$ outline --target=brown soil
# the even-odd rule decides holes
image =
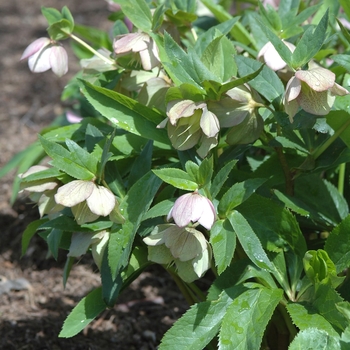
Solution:
[[[153,267],[143,274],[122,294],[115,307],[106,311],[82,332],[73,338],[67,339],[57,338],[65,318],[79,300],[100,283],[99,274],[91,259],[85,257],[74,266],[65,289],[62,282],[62,274],[65,258],[63,251],[57,261],[51,257],[47,257],[46,243],[38,236],[33,239],[25,256],[21,258],[21,235],[27,224],[38,217],[37,210],[26,204],[26,198],[21,196],[12,207],[10,204],[11,186],[15,174],[12,172],[0,180],[0,349],[9,350],[51,349],[55,350],[100,349],[155,349],[164,333],[185,310],[187,305],[173,282],[162,268]],[[0,28],[1,38],[0,45],[1,59],[0,63],[1,81],[0,106],[0,169],[4,166],[14,154],[24,149],[35,140],[38,132],[66,108],[60,100],[60,94],[65,84],[79,69],[78,61],[70,55],[70,72],[60,80],[50,71],[36,75],[29,71],[26,62],[19,62],[19,58],[26,46],[37,38],[46,36],[46,23],[40,12],[40,6],[61,8],[63,4],[58,0],[28,0],[24,2],[19,0],[0,0],[0,11],[1,15]],[[87,0],[79,2],[67,2],[77,23],[95,26],[102,29],[107,29],[111,26],[106,19],[108,14],[107,5],[104,1]],[[68,49],[69,43],[64,43]]]

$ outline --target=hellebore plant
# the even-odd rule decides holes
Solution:
[[[19,190],[26,190],[39,208],[41,218],[28,226],[23,235],[23,253],[36,231],[46,240],[52,256],[57,257],[59,248],[67,251],[66,282],[71,267],[82,254],[91,254],[101,275],[101,287],[90,292],[72,311],[65,321],[60,337],[73,337],[106,309],[112,314],[120,293],[151,264],[159,264],[169,273],[191,306],[165,334],[156,334],[160,350],[234,349],[245,350],[348,349],[350,345],[350,277],[350,217],[349,213],[350,111],[349,83],[350,79],[350,34],[337,18],[350,20],[350,10],[345,1],[330,1],[311,6],[307,0],[255,1],[241,2],[202,0],[206,16],[195,0],[181,1],[114,0],[109,33],[76,24],[67,6],[60,10],[41,8],[48,23],[48,38],[40,38],[30,45],[23,54],[33,72],[41,72],[51,68],[56,75],[63,75],[69,67],[61,40],[73,40],[81,49],[75,51],[81,61],[82,73],[75,76],[61,94],[69,108],[65,122],[61,118],[40,133],[38,142],[19,154],[0,172],[0,177],[15,166],[21,174],[14,182],[13,200]]]

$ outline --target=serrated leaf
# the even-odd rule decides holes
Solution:
[[[297,45],[295,50],[292,55],[292,64],[293,68],[297,68],[301,67],[312,59],[316,53],[320,50],[323,44],[326,37],[326,33],[328,25],[328,9],[327,11],[320,21],[314,31],[311,27],[306,30]]]
[[[226,312],[227,308],[231,303],[233,298],[234,298],[241,294],[246,289],[241,285],[239,286],[235,286],[223,292],[218,300],[203,302],[193,305],[172,327],[164,336],[158,350],[202,350],[214,337],[217,333],[221,325],[222,319]]]
[[[294,323],[300,330],[304,330],[308,328],[313,327],[326,332],[332,336],[338,336],[338,334],[332,326],[324,317],[320,315],[317,311],[311,304],[303,303],[290,303],[287,305],[287,309]]]
[[[117,2],[120,4],[123,12],[132,22],[136,27],[145,32],[151,31],[152,25],[152,15],[148,5],[145,0],[118,0]]]
[[[273,192],[279,200],[283,202],[287,208],[300,215],[307,217],[310,215],[309,211],[303,209],[303,203],[299,201],[297,197],[292,196],[288,196],[278,190],[273,190]]]
[[[77,334],[82,330],[96,317],[103,311],[107,308],[102,298],[102,288],[97,288],[91,292],[85,297],[81,300],[68,316],[64,322],[61,332],[59,333],[59,337],[63,338],[67,338],[72,337]]]
[[[340,346],[339,340],[339,336],[332,336],[326,332],[315,328],[310,327],[298,333],[290,345],[288,349],[291,350],[303,350],[307,349],[322,350],[337,350],[346,349]]]
[[[238,350],[255,349],[259,349],[265,329],[277,305],[282,298],[283,294],[283,290],[277,289],[258,288],[249,290],[243,293],[233,300],[232,304],[228,308],[226,313],[223,319],[219,337],[219,350],[229,350],[233,349]]]
[[[82,90],[86,98],[96,110],[109,120],[112,124],[132,133],[145,138],[157,141],[166,145],[170,145],[170,142],[166,132],[164,129],[157,129],[156,127],[164,118],[162,115],[152,109],[147,107],[128,97],[119,93],[93,85],[85,81],[81,81]]]
[[[255,265],[270,272],[274,272],[275,268],[269,259],[264,250],[259,239],[255,233],[252,228],[242,214],[234,210],[228,215],[228,219],[230,222],[237,236],[242,247],[247,255]]]
[[[250,197],[267,179],[254,178],[256,179],[249,179],[239,183],[234,184],[230,189],[226,191],[219,203],[218,207],[218,211],[219,215],[226,215],[230,211],[242,203]]]
[[[170,211],[174,204],[175,200],[176,199],[168,199],[158,203],[154,206],[144,215],[142,219],[143,221],[148,219],[167,215]]]
[[[215,260],[215,264],[217,267],[219,275],[229,266],[232,260],[235,251],[236,245],[236,235],[230,224],[227,220],[222,220],[216,221],[210,232],[210,243],[212,247],[213,251],[213,255]]]
[[[177,188],[190,191],[194,191],[198,189],[198,185],[191,176],[187,174],[187,173],[180,169],[172,168],[163,168],[165,169],[161,169],[153,170],[153,173],[165,182]]]
[[[284,86],[281,81],[276,74],[276,73],[266,66],[265,65],[260,74],[248,83],[269,101],[271,102],[276,99],[279,101],[281,100],[285,90]],[[255,72],[261,67],[261,63],[255,60],[241,55],[235,57],[238,69],[239,76],[245,76],[251,74]]]
[[[238,161],[234,159],[229,162],[222,167],[215,176],[212,182],[211,188],[210,191],[213,198],[215,198],[228,178],[229,175],[233,168],[237,162]]]
[[[70,152],[62,146],[54,142],[48,140],[44,137],[39,135],[40,141],[46,153],[53,159],[51,164],[56,167],[60,170],[77,179],[84,180],[90,180],[94,178],[94,174],[88,170],[80,164],[75,162],[72,158]]]
[[[333,229],[328,237],[324,248],[327,252],[329,256],[336,266],[337,273],[339,273],[350,266],[350,239],[349,235],[350,229],[350,214],[337,226]]]

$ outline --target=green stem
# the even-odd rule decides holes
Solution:
[[[189,290],[184,281],[170,268],[167,269],[167,270],[172,277],[178,287],[183,295],[190,306],[194,304],[195,304],[196,301],[194,299],[192,294]]]
[[[108,64],[115,65],[115,61],[103,55],[94,49],[89,45],[78,37],[73,34],[69,34],[71,38],[87,49],[95,55],[104,61]]]
[[[345,173],[346,169],[346,165],[345,163],[341,163],[339,167],[338,185],[338,190],[341,195],[343,195],[344,191]]]
[[[340,128],[336,130],[334,134],[323,143],[320,147],[316,148],[312,155],[315,160],[325,151],[326,151],[329,146],[335,141],[350,124],[350,119],[348,119]]]

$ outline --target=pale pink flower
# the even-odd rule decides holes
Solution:
[[[148,34],[141,32],[132,33],[121,35],[116,37],[113,44],[114,51],[118,57],[118,55],[122,56],[131,53],[135,53],[139,54],[142,66],[144,70],[150,70],[160,64],[160,60],[157,47],[152,38]]]
[[[211,201],[207,198],[201,195],[197,191],[192,193],[188,193],[178,198],[175,202],[167,217],[168,222],[172,217],[176,225],[180,227],[184,227],[191,223],[195,223],[197,222],[207,229],[211,229],[216,219],[216,211]]]
[[[258,54],[257,58],[261,60],[266,63],[266,65],[274,71],[277,71],[282,69],[286,67],[287,65],[286,63],[281,57],[271,42],[267,42],[261,49]],[[284,41],[283,42],[288,48],[291,52],[294,52],[295,48],[296,48],[294,44]]]
[[[64,48],[59,44],[47,38],[43,37],[36,40],[28,46],[25,50],[22,55],[21,60],[28,58],[28,65],[31,71],[35,73],[39,73],[44,72],[50,69],[58,76],[60,77],[67,73],[68,69],[68,57],[66,52]]]
[[[295,76],[290,79],[286,87],[286,91],[284,99],[285,110],[292,122],[294,116],[300,107],[307,112],[316,115],[327,115],[333,106],[336,96],[343,96],[349,94],[347,90],[335,82],[336,77],[334,73],[324,68],[311,64],[309,70],[300,70],[295,73]]]

